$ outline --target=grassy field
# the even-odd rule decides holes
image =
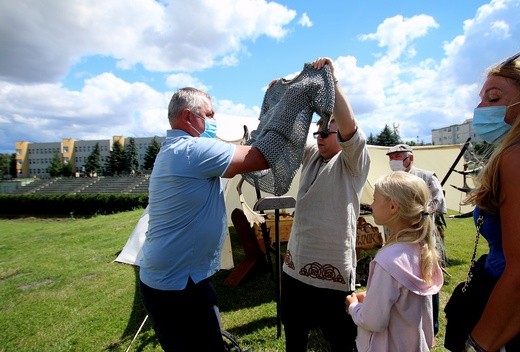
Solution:
[[[0,221],[0,351],[126,351],[145,316],[136,289],[137,271],[135,267],[113,261],[124,245],[143,210],[136,210],[109,216],[101,216],[85,219],[46,219],[26,218]],[[284,339],[276,337],[276,318],[275,285],[269,273],[256,272],[234,289],[222,285],[229,272],[221,271],[215,278],[224,328],[235,335],[243,347],[248,347],[256,351],[284,351]],[[456,284],[465,278],[473,246],[474,230],[471,218],[461,219],[449,219],[446,235],[447,254],[450,261],[441,296],[442,309]],[[131,346],[131,351],[161,351],[148,321]],[[310,351],[327,351],[317,331],[311,336]],[[232,233],[235,264],[239,263],[243,255],[234,233]],[[441,314],[441,330],[438,336],[438,346],[433,351],[443,351],[444,315]],[[482,241],[479,252],[485,251],[486,243]]]

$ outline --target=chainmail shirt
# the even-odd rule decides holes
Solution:
[[[329,65],[325,65],[321,70],[316,69],[307,62],[298,76],[290,80],[280,79],[268,89],[264,97],[259,119],[260,121],[257,129],[251,132],[251,138],[245,143],[259,149],[269,163],[270,169],[261,171],[244,174],[246,181],[260,190],[279,196],[288,192],[292,181],[302,161],[304,148],[312,119],[313,113],[317,113],[323,120],[323,130],[328,132],[328,124],[333,111],[335,96],[334,79]]]

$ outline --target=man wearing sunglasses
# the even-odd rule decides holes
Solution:
[[[323,126],[322,119],[317,123],[318,131],[313,133],[316,143],[309,144],[305,149],[292,229],[283,266],[282,285],[282,321],[284,325],[287,352],[306,351],[310,330],[320,328],[332,351],[354,351],[357,329],[351,318],[345,311],[345,298],[355,290],[356,247],[356,225],[360,210],[360,196],[368,174],[370,162],[365,137],[358,127],[351,107],[335,78],[335,100],[332,118],[328,126]],[[311,64],[318,70],[329,64],[333,70],[332,60],[327,58],[318,58]]]

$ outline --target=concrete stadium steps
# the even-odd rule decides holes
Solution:
[[[12,194],[30,194],[39,193],[40,190],[50,185],[57,180],[55,179],[57,178],[47,178],[43,179],[35,179],[29,183],[28,183],[23,186],[17,188]]]
[[[13,194],[96,194],[100,193],[109,194],[122,194],[126,193],[137,194],[148,194],[149,175],[140,175],[138,176],[116,176],[112,177],[108,176],[94,177],[79,177],[43,179],[37,179],[26,185],[17,188]]]
[[[67,178],[58,178],[52,183],[38,190],[35,194],[75,194],[79,192],[83,189],[89,186],[94,180],[87,178],[80,178],[71,177]]]
[[[147,178],[143,176],[115,176],[113,177],[98,177],[96,182],[93,183],[81,191],[80,193],[84,194],[86,193],[90,194],[105,193],[111,194],[132,193],[137,193],[133,192],[134,188],[140,185]]]

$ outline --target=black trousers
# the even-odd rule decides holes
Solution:
[[[165,291],[152,288],[140,282],[141,298],[145,309],[151,320],[155,332],[161,346],[166,352],[203,351],[218,352],[225,351],[221,331],[220,319],[217,304],[216,294],[209,278],[196,284],[190,279],[185,289],[178,291]]]
[[[310,331],[317,328],[321,329],[333,352],[350,352],[355,351],[355,339],[357,335],[357,327],[347,313],[345,301],[346,297],[350,292],[319,288],[303,283],[291,277],[285,273],[282,273],[282,322],[284,326],[286,341],[286,352],[301,352],[306,351]]]
[[[432,294],[432,299],[433,317],[434,335],[435,337],[438,333],[439,329],[439,316],[440,298],[440,294],[438,293],[433,295]]]

